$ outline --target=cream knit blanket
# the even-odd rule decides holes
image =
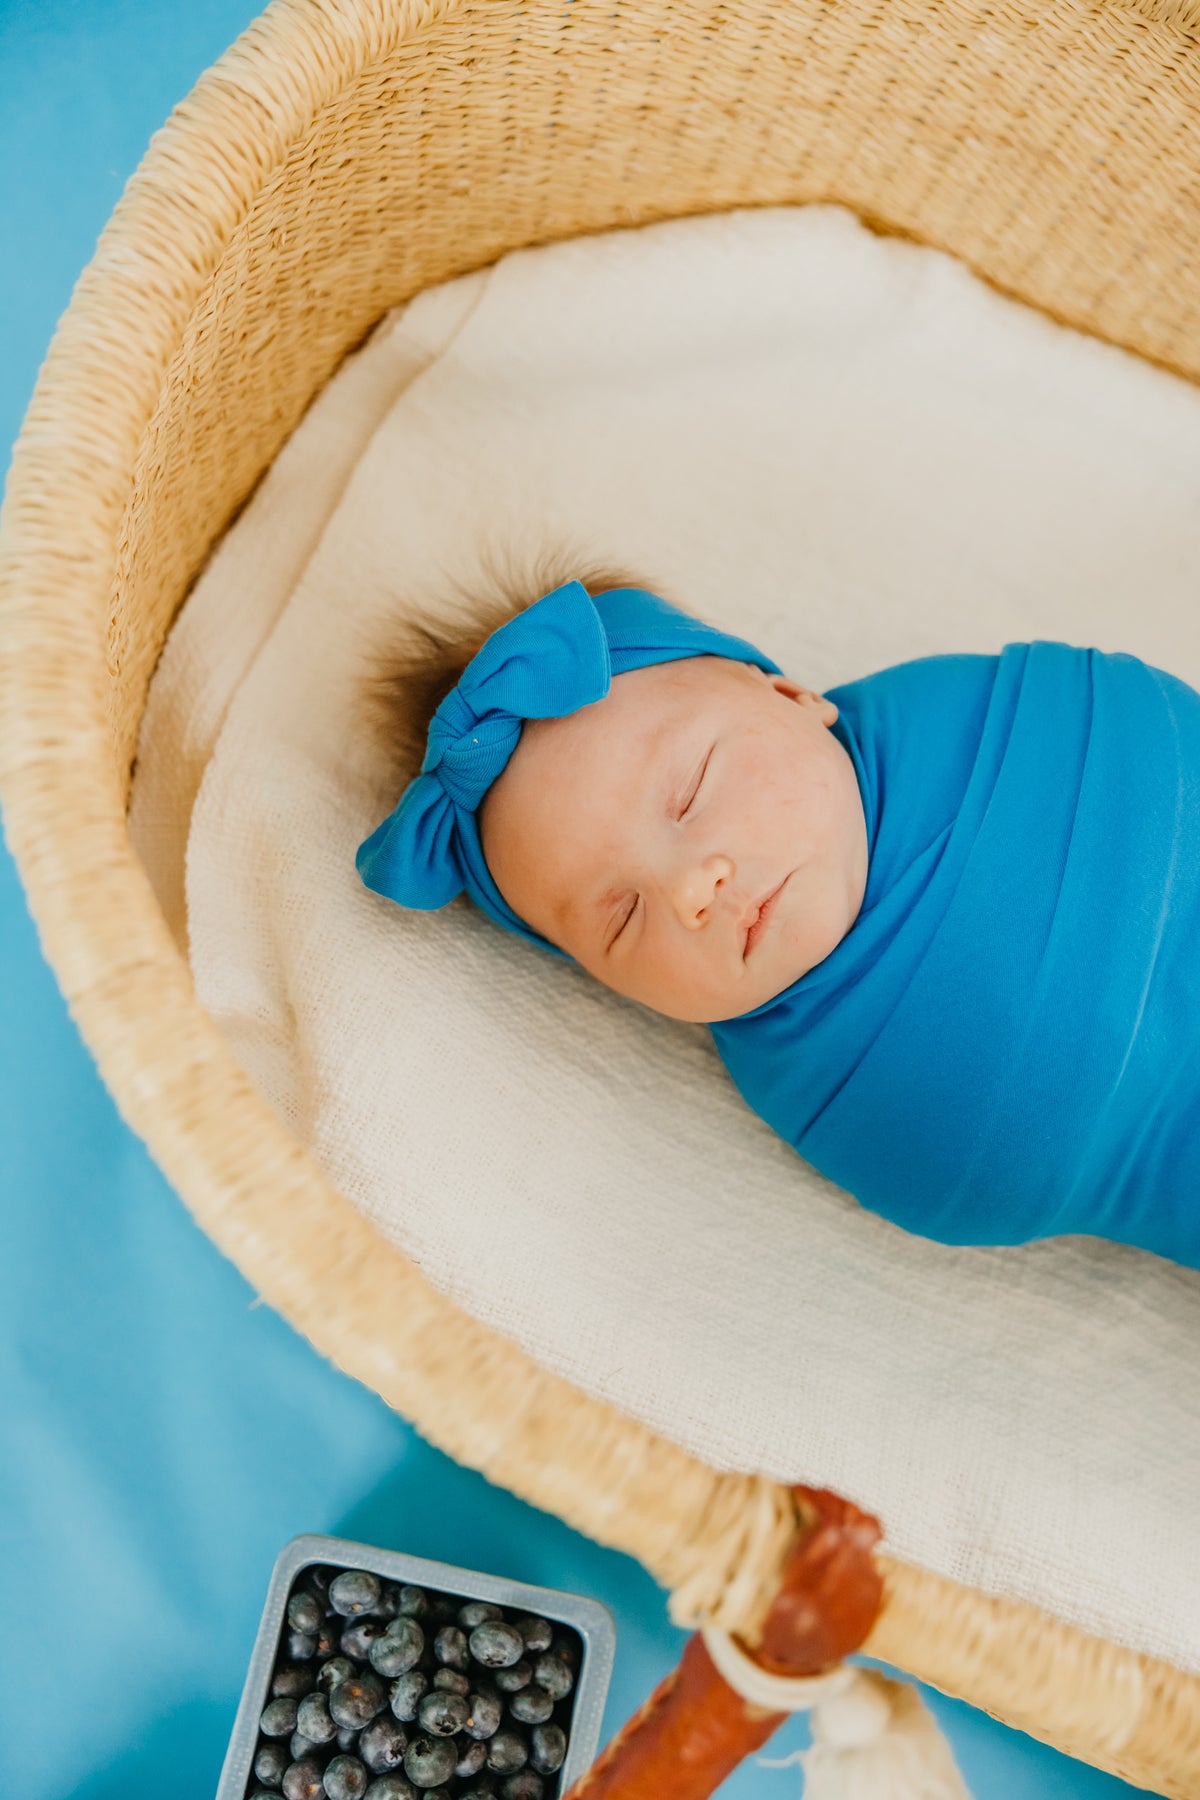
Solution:
[[[1027,1599],[1089,1630],[1200,1671],[1200,1277],[1144,1253],[1080,1237],[1013,1249],[947,1249],[901,1233],[819,1179],[741,1105],[703,1032],[645,1014],[460,908],[440,916],[405,916],[358,883],[353,849],[393,803],[363,732],[355,671],[400,607],[436,603],[452,579],[471,585],[487,552],[522,560],[564,543],[630,565],[688,607],[759,642],[801,680],[823,687],[909,656],[1045,636],[1133,651],[1200,685],[1200,393],[999,297],[941,255],[874,237],[841,211],[813,209],[731,214],[525,252],[424,296],[379,329],[316,403],[207,569],[168,642],[145,717],[131,824],[174,929],[188,936],[197,989],[263,1091],[352,1199],[448,1293],[550,1367],[715,1464],[834,1486],[881,1515],[893,1552],[988,1591]]]

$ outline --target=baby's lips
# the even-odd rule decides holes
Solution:
[[[744,961],[750,948],[750,937],[765,908],[776,899],[789,877],[786,876],[751,906],[742,916],[739,926],[742,936],[742,957]]]
[[[748,953],[750,934],[762,910],[763,900],[759,899],[755,901],[740,914],[738,922],[738,929],[741,945],[741,952],[743,961]]]

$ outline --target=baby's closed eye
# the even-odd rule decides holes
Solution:
[[[698,795],[708,768],[714,746],[710,747],[696,767],[685,791],[685,799],[675,816],[680,820],[687,816]]]
[[[608,938],[605,947],[606,951],[610,950],[627,926],[632,918],[639,902],[640,896],[632,895],[615,916],[616,920],[616,928]]]

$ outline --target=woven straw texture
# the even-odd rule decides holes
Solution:
[[[769,0],[277,0],[165,125],[120,204],[53,342],[18,445],[0,526],[0,769],[7,831],[50,962],[117,1103],[204,1226],[265,1296],[339,1364],[375,1388],[447,1451],[595,1537],[637,1555],[672,1592],[673,1615],[755,1633],[797,1517],[790,1494],[758,1476],[719,1474],[571,1388],[450,1305],[332,1188],[254,1090],[204,1012],[126,836],[125,806],[138,719],[164,634],[206,555],[331,371],[386,307],[518,245],[733,205],[841,201],[876,225],[949,250],[1008,292],[1194,379],[1200,378],[1200,6],[1193,0],[945,0]],[[888,1599],[870,1650],[1074,1754],[1179,1800],[1200,1793],[1200,1680],[887,1558]]]

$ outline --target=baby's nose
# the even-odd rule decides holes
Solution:
[[[676,872],[671,891],[671,899],[678,918],[685,928],[696,929],[703,925],[722,884],[730,882],[735,873],[735,864],[729,856],[715,853],[699,861],[685,862]]]

